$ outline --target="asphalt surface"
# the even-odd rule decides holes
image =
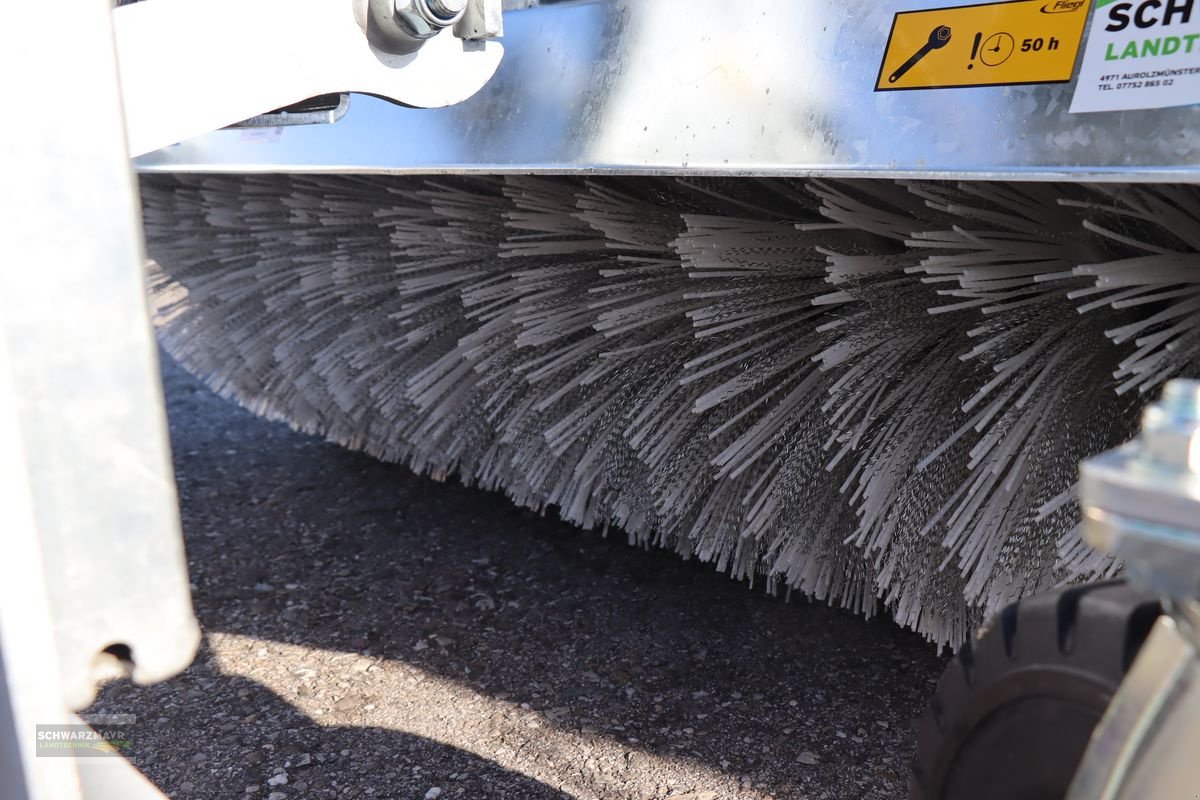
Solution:
[[[504,497],[422,477],[259,419],[216,396],[164,357],[164,376],[194,601],[206,637],[193,667],[170,682],[144,687],[121,682],[105,686],[91,712],[135,714],[131,759],[169,796],[185,798],[521,798],[722,800],[726,798],[903,798],[914,740],[912,725],[944,663],[932,646],[881,618],[871,621],[796,598],[786,602],[669,554],[632,548],[617,534],[602,537],[511,506]]]

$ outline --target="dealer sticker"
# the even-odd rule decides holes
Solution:
[[[1088,0],[1013,0],[1009,1],[896,13],[874,90],[885,91],[1067,82],[1072,77],[1087,17]]]
[[[1159,108],[1200,103],[1200,7],[1199,0],[1096,0],[1096,7],[1075,93],[1070,110],[1074,113]]]

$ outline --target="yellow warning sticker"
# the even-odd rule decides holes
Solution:
[[[1066,82],[1071,79],[1088,14],[1088,0],[1014,0],[1003,2],[896,13],[876,84],[876,91],[924,89]]]

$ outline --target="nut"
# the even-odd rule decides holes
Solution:
[[[403,55],[415,52],[428,40],[443,30],[452,27],[463,17],[468,5],[468,0],[356,0],[366,5],[366,30],[368,38],[372,45],[386,52]]]

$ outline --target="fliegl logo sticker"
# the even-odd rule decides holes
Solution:
[[[1087,0],[1057,0],[1057,2],[1046,2],[1042,7],[1042,13],[1047,14],[1068,14],[1077,11],[1087,11]]]
[[[1200,0],[1097,0],[1084,57],[1071,107],[1073,113],[1160,108],[1200,103],[1200,7]]]
[[[1058,1],[1042,4],[1041,12],[1046,14],[1055,13],[1069,13],[1085,9],[1087,0],[1056,0]]]

